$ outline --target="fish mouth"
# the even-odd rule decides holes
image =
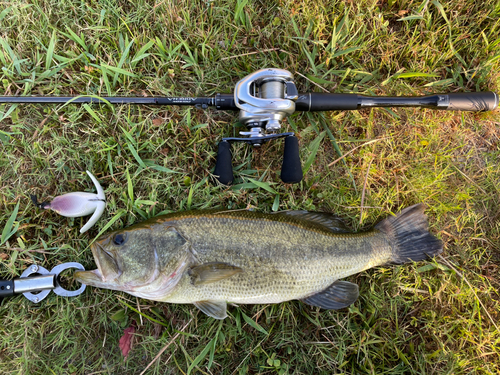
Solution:
[[[93,254],[97,269],[88,271],[81,271],[75,272],[75,279],[80,282],[87,285],[99,287],[109,287],[109,282],[113,282],[113,280],[120,276],[121,273],[116,261],[112,255],[105,251],[99,243],[96,242],[91,245],[91,250]]]
[[[75,280],[83,284],[91,286],[99,287],[103,285],[102,276],[99,270],[95,269],[96,270],[86,271],[79,271],[75,272],[74,276]]]

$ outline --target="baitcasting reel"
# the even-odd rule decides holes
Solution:
[[[226,185],[232,183],[233,175],[231,157],[230,142],[244,142],[250,144],[254,147],[259,147],[265,142],[280,138],[285,138],[285,146],[281,172],[281,180],[286,183],[297,183],[301,181],[303,176],[299,154],[298,141],[293,132],[279,133],[281,126],[281,121],[295,112],[295,102],[298,98],[298,92],[293,80],[293,76],[289,71],[281,69],[262,69],[245,77],[236,84],[234,94],[234,104],[239,110],[239,120],[247,127],[248,131],[241,131],[240,135],[247,137],[231,137],[223,138],[218,147],[217,159],[214,174],[221,183]]]

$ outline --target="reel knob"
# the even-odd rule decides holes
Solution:
[[[218,149],[215,169],[214,170],[214,174],[219,182],[224,185],[228,185],[232,183],[234,178],[232,168],[231,153],[230,142],[223,140],[218,144]]]
[[[281,180],[285,183],[297,183],[301,181],[303,177],[303,175],[299,153],[298,139],[294,136],[287,136],[285,139],[285,144],[284,153],[281,171]]]

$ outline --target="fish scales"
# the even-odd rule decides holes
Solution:
[[[278,215],[265,216],[261,214],[247,211],[242,212],[206,214],[201,217],[188,215],[163,222],[158,229],[160,234],[163,230],[161,226],[173,225],[191,244],[198,263],[219,262],[230,263],[243,269],[243,272],[216,283],[199,286],[193,286],[187,273],[181,281],[177,292],[165,298],[165,302],[188,303],[205,299],[220,299],[236,303],[276,303],[292,299],[298,299],[324,289],[338,279],[343,278],[371,267],[373,263],[384,264],[390,259],[390,247],[377,230],[358,234],[338,234],[295,218]]]
[[[425,206],[420,204],[403,209],[398,215],[388,217],[368,232],[350,233],[336,217],[328,214],[302,211],[274,214],[266,214],[249,211],[188,211],[161,216],[100,237],[91,247],[97,266],[96,270],[75,273],[76,280],[89,285],[123,291],[142,298],[174,303],[192,303],[209,316],[219,319],[225,319],[227,303],[277,303],[297,298],[308,304],[328,309],[339,309],[354,303],[359,295],[358,285],[340,279],[379,265],[423,260],[442,251],[442,242],[428,232],[427,218],[424,213]]]

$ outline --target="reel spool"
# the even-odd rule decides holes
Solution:
[[[299,154],[298,141],[293,132],[285,133],[279,133],[281,126],[281,121],[295,112],[295,102],[298,98],[298,92],[293,80],[293,76],[289,71],[281,69],[262,69],[245,77],[236,84],[234,95],[234,103],[240,111],[239,119],[249,130],[240,132],[243,137],[231,137],[223,138],[218,147],[216,166],[214,172],[219,182],[226,185],[232,183],[233,177],[230,142],[244,142],[250,144],[254,147],[259,147],[265,142],[280,138],[285,138],[285,146],[281,174],[282,181],[286,183],[297,183],[301,181],[303,176]]]

